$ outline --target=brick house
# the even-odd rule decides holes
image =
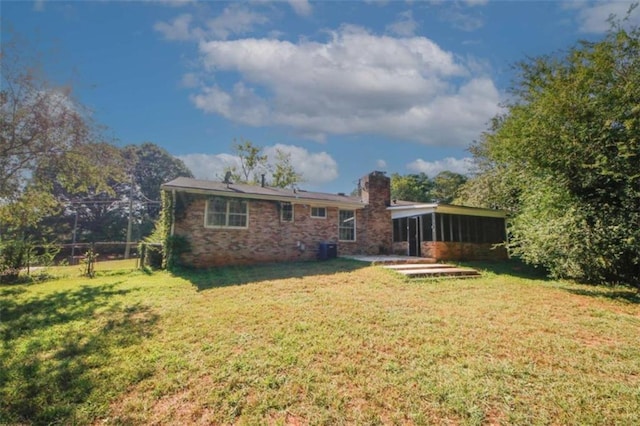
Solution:
[[[485,249],[489,241],[482,240],[483,250],[460,249],[450,237],[437,239],[445,224],[451,228],[453,222],[441,215],[458,214],[462,211],[443,206],[402,203],[392,204],[390,194],[390,179],[382,172],[372,172],[359,180],[359,196],[312,192],[263,186],[199,180],[181,177],[163,185],[162,189],[173,201],[172,235],[185,236],[190,244],[190,250],[182,255],[182,262],[197,267],[316,259],[321,245],[335,244],[337,255],[367,254],[372,255],[395,253],[399,254],[431,256],[437,259],[460,258],[460,253],[484,258],[486,254],[497,255]],[[430,234],[426,231],[430,216],[442,229]],[[488,210],[481,213],[488,217],[499,217],[498,213]],[[469,214],[478,213],[481,209],[458,208]],[[481,219],[473,223],[467,220],[464,224],[487,225]],[[456,228],[455,236],[468,235]],[[502,228],[504,236],[504,215],[502,215]],[[435,237],[433,241],[428,240],[429,235]],[[417,238],[408,238],[411,233]]]

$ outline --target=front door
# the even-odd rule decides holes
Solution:
[[[409,255],[421,257],[421,241],[420,237],[421,233],[420,226],[420,217],[410,217],[407,221],[408,230],[409,250]]]

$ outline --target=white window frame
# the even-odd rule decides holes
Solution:
[[[338,215],[338,237],[339,241],[350,242],[356,242],[356,210],[339,210]],[[352,213],[352,223],[353,223],[352,227],[345,227],[342,225],[343,221],[341,217],[343,212],[348,212]],[[344,229],[347,230],[353,230],[353,239],[342,239],[341,231]]]
[[[205,204],[204,224],[205,228],[224,229],[247,229],[249,226],[249,201],[241,198],[221,197],[208,198]],[[216,200],[224,200],[226,205],[225,220],[225,225],[213,225],[208,223],[209,215],[209,207],[211,202]],[[230,214],[239,215],[245,215],[245,226],[232,226],[228,225],[229,221]],[[245,203],[245,213],[230,213],[230,201],[239,201]]]
[[[281,202],[280,205],[280,221],[283,222],[288,223],[292,223],[294,222],[295,210],[294,204],[290,202]],[[284,207],[286,206],[290,206],[291,208],[291,216],[290,220],[284,218],[285,209]]]
[[[327,208],[325,207],[313,207],[312,205],[311,210],[310,217],[316,219],[326,219],[327,217]],[[324,214],[323,216],[315,215],[313,213],[314,209],[323,209],[321,210],[325,213]]]

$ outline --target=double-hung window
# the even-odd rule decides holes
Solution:
[[[280,207],[281,205],[281,221],[284,222],[293,222],[294,218],[294,213],[293,204],[289,202],[281,202]]]
[[[356,228],[355,217],[355,211],[351,210],[339,210],[339,241],[356,241],[356,236],[355,232]]]
[[[247,228],[248,224],[248,201],[235,198],[227,198],[218,197],[207,200],[205,216],[205,227],[228,228]]]
[[[326,208],[324,207],[311,207],[311,217],[314,218],[326,218]]]

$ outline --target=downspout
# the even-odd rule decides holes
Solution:
[[[437,260],[437,231],[437,217],[435,211],[432,214],[432,219],[433,239],[433,258]]]
[[[411,246],[410,229],[409,222],[409,218],[406,218],[406,225],[407,245],[407,250],[406,255],[409,256],[410,256]]]
[[[171,217],[171,223],[170,236],[174,236],[175,228],[175,214],[176,196],[176,192],[174,188],[172,191],[172,196]]]
[[[508,249],[508,238],[509,238],[507,222],[507,217],[503,218],[505,237],[505,242],[504,240],[505,246],[505,250],[507,255],[507,259],[510,259],[510,253]]]

